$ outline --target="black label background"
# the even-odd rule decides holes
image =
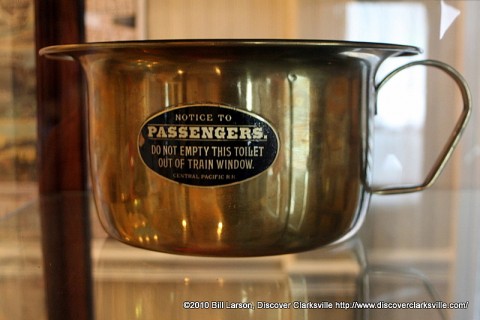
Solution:
[[[185,106],[172,108],[157,114],[147,120],[142,127],[139,138],[139,153],[145,164],[156,173],[166,178],[180,183],[197,186],[218,186],[237,183],[253,177],[261,173],[270,167],[275,160],[278,152],[279,144],[278,137],[273,127],[260,117],[246,111],[224,106],[203,104]],[[196,128],[203,126],[218,129],[220,134],[211,138],[203,137]],[[222,129],[232,131],[230,138],[220,138]],[[240,134],[240,128],[247,128],[252,134],[248,137],[244,134]],[[169,133],[168,129],[176,131],[177,137],[164,137]],[[184,151],[195,150],[202,153],[195,155],[186,155]],[[190,135],[190,128],[193,128],[193,137]],[[184,132],[184,137],[180,137],[180,131]],[[164,130],[159,133],[161,126]],[[189,133],[185,138],[185,132]],[[263,133],[260,138],[259,132]]]

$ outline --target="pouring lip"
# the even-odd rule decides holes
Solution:
[[[52,45],[39,50],[39,55],[54,59],[69,60],[74,60],[75,57],[91,53],[123,51],[132,49],[137,50],[141,50],[171,48],[187,48],[228,47],[232,48],[237,47],[282,47],[291,49],[295,47],[302,48],[323,48],[328,49],[333,52],[347,50],[374,50],[396,52],[395,56],[406,56],[419,54],[423,52],[419,47],[407,45],[377,42],[346,41],[340,40],[289,39],[170,39],[166,40],[144,40],[122,41],[96,42],[73,44]]]

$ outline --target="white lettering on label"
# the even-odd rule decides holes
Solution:
[[[233,140],[266,140],[267,136],[265,135],[262,127],[246,126],[241,127],[235,126],[171,126],[165,125],[151,124],[147,126],[147,137],[153,139],[193,139],[216,140],[220,139]]]

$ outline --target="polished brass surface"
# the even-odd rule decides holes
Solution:
[[[89,102],[89,141],[93,189],[100,218],[104,227],[112,236],[131,245],[158,251],[198,255],[229,256],[250,256],[279,254],[304,250],[336,242],[353,234],[360,226],[367,208],[370,191],[370,143],[375,103],[375,72],[379,64],[388,57],[419,53],[418,48],[395,45],[345,42],[285,41],[220,41],[173,41],[90,44],[51,47],[43,50],[41,54],[59,58],[72,57],[80,61],[87,77]],[[146,118],[172,107],[200,103],[215,103],[242,109],[266,119],[276,130],[280,144],[277,158],[269,168],[254,178],[234,185],[211,187],[190,186],[170,181],[156,174],[142,162],[138,153],[138,134]]]

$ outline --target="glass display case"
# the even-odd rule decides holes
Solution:
[[[210,0],[153,0],[89,2],[41,0],[37,2],[2,0],[0,8],[0,50],[2,57],[0,79],[0,254],[0,319],[376,319],[480,319],[480,216],[480,170],[478,94],[480,90],[479,37],[480,1],[364,1],[258,0],[238,1]],[[224,258],[177,256],[130,247],[109,238],[99,224],[89,187],[84,136],[83,90],[80,69],[72,63],[46,62],[36,56],[34,28],[36,22],[37,48],[52,44],[131,39],[251,38],[328,39],[396,43],[418,46],[423,49],[422,55],[392,59],[383,64],[377,72],[378,81],[398,66],[418,59],[436,59],[448,63],[462,73],[470,86],[474,110],[459,145],[437,182],[425,192],[398,195],[373,195],[364,225],[356,237],[340,245],[294,254],[253,258]],[[380,185],[416,183],[423,179],[442,148],[462,108],[461,97],[452,80],[439,71],[423,67],[415,67],[398,75],[380,91],[375,122],[374,182]],[[40,103],[36,106],[35,85]],[[35,77],[35,69],[44,75]]]
[[[299,254],[252,258],[220,258],[179,256],[148,251],[131,247],[107,237],[96,221],[95,210],[91,207],[92,234],[91,239],[92,314],[87,317],[98,319],[285,319],[402,319],[409,317],[420,319],[470,319],[475,310],[477,295],[473,281],[476,271],[474,267],[461,264],[469,262],[469,257],[461,257],[461,251],[467,248],[443,251],[427,243],[422,243],[429,254],[394,247],[387,252],[370,248],[366,237],[361,235],[341,245],[326,249],[319,249]],[[52,314],[45,303],[47,298],[45,270],[52,267],[42,256],[41,240],[40,202],[36,200],[4,217],[1,222],[1,309],[2,317],[16,319],[50,319]],[[61,201],[82,202],[88,195],[73,192],[40,201],[57,202]],[[64,292],[57,292],[53,305],[65,302]],[[449,223],[444,218],[439,227],[448,228]],[[74,301],[83,299],[77,296],[68,298]],[[465,199],[475,195],[456,195]],[[410,233],[410,225],[401,230]],[[76,284],[75,274],[69,283]],[[439,193],[435,196],[445,198],[446,194]],[[78,309],[75,304],[70,311]]]

